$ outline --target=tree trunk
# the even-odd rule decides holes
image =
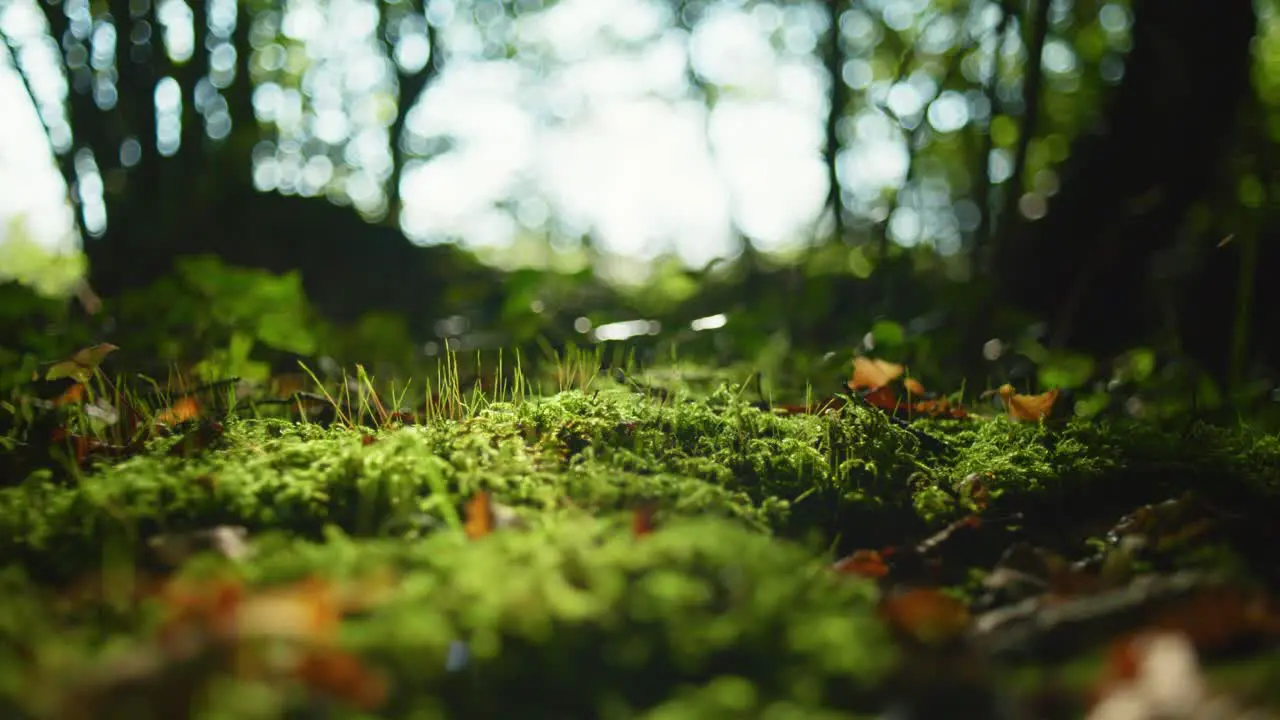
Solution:
[[[997,252],[998,289],[1006,301],[1049,320],[1054,344],[1103,353],[1138,344],[1158,323],[1157,313],[1146,304],[1146,286],[1153,254],[1175,242],[1190,207],[1207,194],[1235,128],[1241,106],[1250,89],[1250,43],[1257,24],[1251,0],[1135,0],[1133,42],[1123,78],[1103,116],[1100,130],[1079,138],[1061,175],[1061,191],[1051,199],[1047,216],[1027,225]]]

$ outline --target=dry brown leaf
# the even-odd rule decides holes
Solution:
[[[643,537],[653,533],[655,529],[654,518],[656,510],[656,506],[652,504],[646,504],[632,511],[632,535],[637,538]]]
[[[365,666],[358,657],[334,648],[317,648],[307,653],[300,661],[294,672],[295,677],[306,686],[345,701],[364,710],[372,710],[382,705],[389,693],[386,680]]]
[[[889,569],[881,553],[876,550],[856,550],[846,557],[836,561],[831,568],[838,573],[855,575],[860,577],[875,579],[881,578],[888,574]]]
[[[155,423],[172,426],[201,417],[201,406],[196,398],[188,396],[179,399],[170,406],[156,415]]]
[[[902,375],[905,370],[904,366],[886,361],[863,356],[856,356],[853,361],[853,373],[849,384],[852,389],[874,389],[883,387]]]
[[[1020,421],[1029,422],[1037,422],[1048,417],[1052,411],[1060,393],[1058,389],[1054,388],[1044,393],[1037,395],[1025,395],[1017,394],[1013,386],[1009,384],[1004,384],[996,391],[1003,403],[1010,418]]]
[[[927,392],[924,387],[920,382],[913,378],[908,377],[903,380],[903,385],[910,395],[923,395]]]
[[[55,407],[71,404],[79,405],[85,403],[87,392],[86,386],[82,383],[77,382],[69,387],[52,402]]]
[[[915,588],[887,596],[880,601],[879,614],[896,632],[924,643],[931,644],[952,640],[962,635],[970,624],[970,614],[967,606],[962,602],[936,589],[928,588]]]

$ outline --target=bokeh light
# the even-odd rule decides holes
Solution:
[[[674,5],[666,0],[431,0],[417,13],[412,3],[381,0],[289,0],[245,6],[244,0],[163,0],[130,2],[128,27],[88,0],[63,0],[66,34],[55,40],[35,0],[11,0],[0,12],[0,22],[54,155],[78,152],[65,104],[70,93],[88,95],[103,112],[120,103],[119,63],[147,63],[155,43],[175,70],[154,80],[155,151],[170,158],[195,138],[206,148],[230,140],[238,129],[231,97],[238,83],[251,83],[253,184],[257,190],[326,198],[378,221],[391,213],[412,242],[457,242],[493,258],[533,242],[565,256],[581,257],[586,238],[594,249],[635,260],[675,254],[694,267],[739,252],[741,235],[766,252],[786,252],[829,230],[826,122],[831,111],[832,69],[825,66],[829,26],[837,26],[840,57],[835,80],[843,85],[834,167],[848,226],[869,240],[876,225],[895,243],[957,254],[981,225],[973,174],[985,171],[996,186],[1009,182],[1014,169],[1026,49],[1016,23],[1005,23],[997,3],[947,4],[922,0],[866,0],[831,18],[827,3],[724,0]],[[1086,8],[1058,0],[1050,7],[1050,37],[1042,52],[1046,89],[1043,119],[1027,152],[1025,191],[1013,201],[1024,217],[1039,217],[1058,188],[1055,167],[1086,122],[1076,96],[1120,81],[1132,18],[1126,2],[1113,1]],[[93,158],[104,178],[147,161],[146,138],[128,137]],[[993,145],[984,165],[970,160],[989,131]],[[184,79],[187,66],[199,68],[195,83]]]

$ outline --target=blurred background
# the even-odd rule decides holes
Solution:
[[[116,343],[160,363],[192,362],[215,354],[235,373],[295,355],[410,364],[450,349],[544,348],[626,342],[627,352],[838,379],[855,349],[910,363],[945,388],[1006,382],[1080,389],[1080,413],[1144,407],[1115,388],[1165,382],[1184,405],[1272,403],[1277,320],[1274,153],[1280,136],[1280,25],[1274,0],[826,0],[822,2],[725,0],[0,0],[0,280],[7,279],[2,345],[69,344],[73,333]]]

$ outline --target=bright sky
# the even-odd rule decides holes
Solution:
[[[782,53],[770,46],[769,35],[783,20],[776,7],[754,13],[719,5],[688,36],[671,24],[668,3],[639,0],[565,0],[552,9],[517,23],[519,42],[532,49],[549,48],[538,63],[457,58],[409,117],[409,128],[421,137],[452,136],[455,149],[406,174],[404,191],[413,204],[402,219],[407,232],[422,243],[457,235],[476,245],[505,244],[516,231],[539,232],[550,213],[571,234],[594,228],[604,248],[626,256],[647,257],[673,248],[691,265],[736,252],[733,223],[767,248],[780,248],[807,236],[828,192],[821,154],[826,96],[825,75],[811,54],[817,34],[811,31]],[[707,80],[725,89],[712,112],[693,94],[685,75],[690,64]],[[448,25],[445,44],[462,46],[471,27]],[[492,207],[493,196],[520,197],[514,215]],[[620,52],[603,38],[628,40],[635,49]]]
[[[73,218],[66,200],[65,184],[53,161],[44,130],[18,76],[13,70],[10,54],[0,44],[0,108],[5,108],[0,114],[0,189],[0,242],[8,235],[10,223],[17,217],[22,215],[32,236],[48,247],[64,249],[77,247],[79,241],[74,232]]]
[[[715,4],[690,35],[674,26],[666,0],[562,0],[553,9],[524,16],[499,28],[522,50],[514,60],[485,60],[485,28],[455,18],[453,0],[431,0],[428,15],[450,50],[446,69],[412,110],[407,123],[417,143],[449,138],[448,150],[416,164],[404,174],[402,227],[414,242],[429,243],[455,240],[472,247],[506,246],[518,237],[558,229],[573,235],[592,231],[602,249],[638,258],[674,249],[691,265],[734,253],[735,225],[766,249],[781,249],[808,238],[828,190],[821,153],[827,98],[825,74],[812,53],[825,21],[814,5],[758,5],[747,11],[730,2]],[[30,230],[47,246],[66,246],[71,228],[63,199],[66,194],[35,112],[4,52],[0,76],[0,222],[21,213],[31,219]],[[881,187],[899,184],[907,166],[899,128],[882,115],[863,113],[853,125],[855,143],[841,159],[842,179],[854,197],[875,197]],[[380,66],[361,59],[344,35],[368,16],[368,0],[291,0],[283,31],[304,36],[346,73],[365,72],[379,78]],[[364,131],[331,113],[315,129],[365,142],[365,185],[384,172],[376,106]],[[256,171],[261,187],[279,187],[286,176],[327,182],[335,170],[300,157],[285,158],[285,142]],[[40,31],[43,21],[31,0],[0,0],[0,26],[13,35]],[[719,89],[717,104],[710,111],[689,86],[686,69],[689,64]],[[402,43],[395,60],[402,64],[423,62],[425,47]],[[265,91],[254,103],[283,114],[288,98]],[[948,116],[945,102],[934,126],[963,125],[963,103]],[[922,105],[906,88],[888,99],[891,105]]]

